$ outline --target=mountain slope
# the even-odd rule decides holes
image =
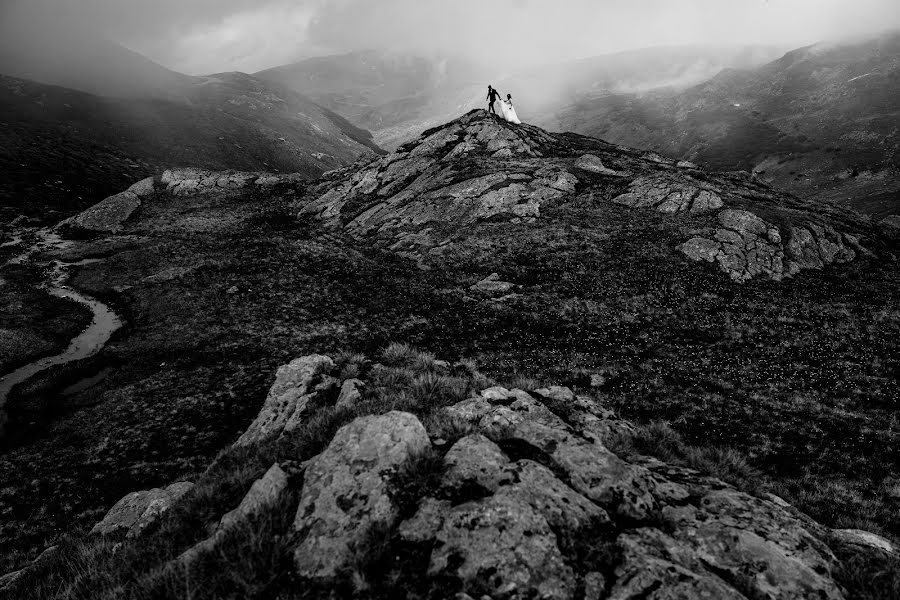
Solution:
[[[0,130],[0,167],[6,175],[0,187],[0,219],[8,221],[20,213],[47,220],[48,211],[57,211],[56,220],[123,188],[137,178],[148,176],[171,164],[211,168],[297,172],[309,178],[353,161],[359,154],[380,151],[367,132],[358,129],[339,116],[286,89],[242,74],[227,73],[192,79],[183,89],[181,99],[116,99],[0,76],[0,109],[4,115]]]
[[[81,32],[59,23],[46,22],[36,25],[11,21],[0,24],[0,74],[50,85],[64,87],[103,96],[130,98],[182,99],[193,78],[170,70],[120,45],[99,37],[96,33]]]
[[[671,156],[697,161],[716,169],[737,169],[753,171],[772,184],[805,197],[846,202],[878,217],[900,212],[900,139],[896,124],[900,115],[900,33],[871,40],[837,44],[821,44],[794,51],[767,65],[750,71],[727,70],[708,82],[681,93],[660,92],[641,95],[605,95],[582,98],[541,123],[626,144],[652,148]]]
[[[674,451],[673,429],[690,449],[683,455],[738,484],[776,494],[830,527],[866,529],[896,539],[900,534],[896,472],[900,276],[897,240],[889,230],[854,212],[791,197],[740,174],[720,174],[586,137],[506,124],[478,110],[425,133],[389,156],[368,158],[309,183],[287,174],[223,173],[174,168],[118,197],[108,199],[67,224],[80,238],[38,250],[22,264],[0,268],[6,280],[45,273],[59,260],[70,265],[69,285],[113,307],[128,322],[97,356],[40,375],[12,390],[7,405],[9,424],[0,459],[0,515],[0,571],[18,569],[59,539],[59,531],[87,532],[126,493],[198,479],[219,451],[236,441],[261,410],[278,366],[314,352],[346,357],[362,352],[372,355],[393,341],[407,342],[451,360],[470,359],[488,376],[534,392],[542,380],[600,394],[606,407],[638,422],[666,421],[657,450]],[[370,388],[373,412],[449,405],[471,390],[417,373],[389,373]],[[252,481],[227,476],[211,510],[189,518],[153,559],[122,563],[159,565],[208,536],[222,514],[236,507]],[[296,462],[325,448],[338,427],[358,414],[332,407],[341,391],[326,380],[324,396],[309,404],[311,430],[284,443]],[[239,477],[257,477],[277,459],[263,452],[264,461],[249,469],[227,459]],[[340,380],[370,376],[371,362],[340,369]],[[116,571],[131,585],[135,571]]]
[[[747,67],[760,65],[778,55],[775,49],[766,47],[677,47],[638,50],[525,69],[515,63],[477,64],[468,60],[399,55],[381,52],[360,52],[346,55],[319,57],[258,72],[256,76],[288,86],[346,117],[360,126],[372,131],[380,145],[389,149],[415,137],[424,129],[439,125],[472,108],[483,106],[488,83],[507,93],[512,93],[520,112],[529,120],[558,105],[562,99],[591,90],[636,90],[675,85],[686,85],[702,81],[726,67]]]

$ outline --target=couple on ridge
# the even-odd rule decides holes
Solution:
[[[495,101],[499,98],[502,115],[502,118],[511,123],[518,124],[522,124],[517,115],[511,101],[511,94],[508,94],[506,100],[500,99],[500,98],[501,94],[489,84],[487,99],[489,102],[489,113],[499,116],[496,112],[494,106]]]

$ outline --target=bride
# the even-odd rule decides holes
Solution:
[[[507,94],[507,99],[500,102],[501,106],[501,111],[504,119],[510,123],[521,124],[521,122],[516,113],[511,100],[511,94]]]

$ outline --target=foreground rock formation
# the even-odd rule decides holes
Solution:
[[[829,531],[772,495],[764,499],[741,492],[716,479],[646,457],[617,455],[608,444],[633,429],[592,398],[559,386],[527,390],[493,386],[468,399],[438,410],[459,432],[450,443],[429,433],[416,415],[399,411],[359,417],[342,427],[322,453],[303,464],[303,480],[291,480],[277,463],[252,485],[239,505],[221,517],[214,534],[182,553],[168,567],[190,571],[199,559],[212,560],[231,532],[254,523],[279,504],[296,498],[290,537],[295,576],[322,591],[348,582],[373,531],[389,543],[389,553],[416,558],[394,566],[434,597],[653,600],[680,598],[840,599],[850,597],[834,577],[841,564],[834,550],[864,556],[894,554],[893,545],[877,536],[856,530]],[[291,434],[274,422],[308,421],[307,406],[334,400],[333,388],[340,385],[331,358],[310,354],[282,367],[259,417],[237,443],[254,444]],[[95,529],[98,533],[140,538],[141,524],[157,496],[189,494],[190,484],[175,484],[164,490],[137,492],[122,499]],[[424,456],[432,456],[432,483],[419,497],[400,501],[398,474]],[[346,379],[363,388],[365,381]],[[320,382],[331,381],[328,392]]]

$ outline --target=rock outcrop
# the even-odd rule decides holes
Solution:
[[[359,418],[338,431],[328,448],[308,464],[303,490],[293,528],[302,538],[294,553],[297,571],[300,576],[313,579],[333,578],[350,564],[355,547],[360,544],[371,529],[392,527],[399,513],[388,492],[388,478],[403,464],[430,445],[424,426],[411,414],[393,411],[385,415]]]
[[[856,237],[850,234],[840,234],[833,227],[808,222],[803,226],[791,227],[784,235],[780,229],[749,211],[728,209],[720,212],[718,216],[719,226],[712,239],[701,237],[692,238],[678,248],[692,260],[718,263],[719,267],[735,281],[742,282],[762,275],[778,281],[784,277],[794,275],[805,269],[819,269],[833,263],[842,263],[854,260],[859,252],[865,252]]]
[[[708,184],[684,179],[676,173],[670,173],[636,178],[631,182],[628,192],[611,199],[615,203],[636,208],[652,208],[662,213],[692,212],[699,213],[719,209],[724,205],[722,198],[716,192],[716,188]]]
[[[214,561],[222,541],[239,528],[248,529],[268,512],[296,505],[292,527],[283,534],[292,552],[294,576],[311,589],[332,590],[356,577],[373,540],[391,555],[416,558],[392,563],[393,577],[407,578],[426,594],[458,598],[667,600],[673,598],[843,599],[850,597],[835,578],[843,557],[892,556],[897,552],[891,542],[862,530],[830,530],[812,521],[775,496],[755,497],[694,471],[638,455],[619,456],[609,448],[614,438],[633,427],[593,399],[557,385],[528,391],[495,386],[441,410],[445,418],[461,425],[460,436],[450,442],[431,438],[416,415],[398,411],[360,417],[339,429],[325,450],[302,465],[302,477],[292,478],[276,463],[250,487],[240,504],[220,518],[212,534],[169,563],[186,574],[201,559]],[[287,433],[280,424],[290,421],[273,415],[297,416],[298,405],[318,405],[337,388],[312,385],[336,377],[337,368],[327,356],[309,355],[281,368],[260,416],[241,443],[249,444]],[[191,484],[176,484],[165,489],[127,495],[94,530],[99,533],[134,531],[163,495],[169,504]],[[398,475],[416,459],[429,455],[432,482],[411,498]],[[353,390],[366,386],[363,380],[348,379]],[[4,579],[10,586],[22,575],[14,572]],[[291,410],[273,410],[273,406],[291,405]]]
[[[302,422],[311,399],[315,397],[317,386],[323,384],[321,375],[334,365],[329,357],[318,355],[312,355],[299,358],[279,368],[277,372],[275,382],[270,389],[262,409],[254,421],[235,443],[245,446],[273,437],[288,434]],[[332,381],[326,380],[325,384],[330,385]]]
[[[148,177],[132,185],[127,190],[109,197],[76,215],[59,223],[58,228],[84,234],[99,235],[120,233],[145,202],[151,201],[156,193],[165,193],[175,197],[183,197],[248,189],[270,189],[277,185],[282,184],[297,188],[304,188],[306,180],[298,174],[288,174],[278,175],[269,173],[230,171],[220,172],[194,168],[167,169],[159,178]]]
[[[125,496],[114,505],[102,520],[93,527],[90,533],[100,535],[112,535],[124,533],[128,537],[134,537],[140,535],[145,528],[154,522],[185,494],[193,488],[193,482],[176,482],[164,488],[157,488],[133,492]]]
[[[228,535],[238,527],[249,525],[252,520],[274,509],[290,492],[288,485],[288,477],[278,464],[273,464],[268,470],[263,477],[254,482],[248,492],[237,507],[223,516],[220,520],[213,535],[200,542],[184,552],[176,559],[175,564],[182,568],[189,568],[192,563],[202,556],[215,552],[226,539]]]
[[[619,420],[593,400],[559,387],[528,391],[494,387],[446,409],[447,415],[469,423],[473,430],[444,449],[439,484],[417,501],[417,508],[401,522],[391,489],[391,478],[412,456],[434,447],[416,416],[398,412],[360,418],[340,430],[326,450],[308,464],[294,527],[298,540],[294,555],[298,576],[321,582],[338,581],[347,576],[370,531],[426,554],[427,571],[410,575],[474,597],[531,598],[678,598],[846,598],[833,576],[839,562],[826,543],[829,532],[780,503],[744,494],[717,480],[645,457],[628,460],[610,451],[603,441],[611,428],[597,425]]]
[[[738,174],[709,175],[692,163],[673,161],[652,153],[640,153],[571,134],[552,134],[528,125],[514,126],[492,118],[483,111],[474,111],[446,125],[426,132],[391,155],[330,173],[294,203],[300,218],[316,218],[420,261],[426,256],[445,253],[460,230],[483,221],[523,223],[544,219],[554,207],[584,199],[608,201],[618,205],[686,219],[692,229],[703,231],[675,246],[691,261],[714,263],[735,282],[791,277],[806,269],[819,269],[871,253],[864,247],[870,237],[881,235],[861,216],[831,207],[827,218],[813,206],[776,193],[751,178]]]
[[[160,178],[160,182],[167,192],[174,196],[188,196],[218,191],[239,190],[256,186],[267,187],[282,183],[301,184],[304,180],[300,175],[296,174],[275,175],[270,173],[231,171],[220,172],[194,168],[167,169]]]

